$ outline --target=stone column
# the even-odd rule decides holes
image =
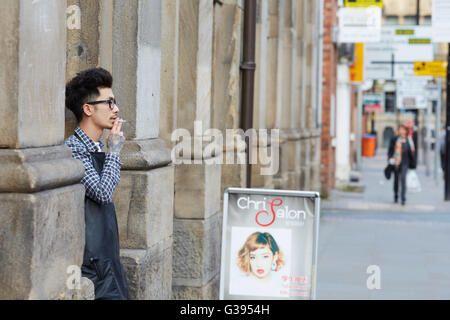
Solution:
[[[278,4],[279,0],[268,0],[269,22],[269,26],[267,44],[267,78],[266,91],[267,89],[266,98],[266,126],[268,129],[277,128],[277,110],[278,105],[277,98],[281,93],[278,93],[277,88],[278,76],[277,72],[278,68],[278,52],[279,32],[278,9]]]
[[[302,12],[303,28],[302,51],[303,52],[302,69],[303,73],[302,88],[302,96],[301,127],[302,129],[300,134],[301,136],[301,190],[307,190],[310,188],[310,163],[311,145],[310,141],[311,133],[311,116],[312,118],[311,91],[312,53],[311,39],[312,27],[310,12],[310,8],[312,5],[312,1],[302,0],[303,9]]]
[[[240,77],[241,47],[243,28],[243,12],[242,1],[236,0],[227,0],[220,4],[216,3],[214,6],[214,27],[213,50],[212,99],[212,127],[220,130],[225,138],[226,134],[226,129],[235,129],[239,128],[239,124],[240,102],[241,98],[240,91]],[[238,153],[243,157],[245,156],[245,148],[239,148],[239,146],[227,146],[224,142],[223,154],[224,164],[222,167],[221,192],[222,196],[226,187],[245,187],[246,177],[246,166],[243,164],[225,164],[227,156],[232,156]]]
[[[320,141],[321,131],[318,125],[322,121],[318,119],[319,115],[319,103],[321,103],[318,92],[320,89],[319,83],[322,79],[319,70],[320,65],[319,62],[319,48],[322,48],[319,45],[319,38],[321,30],[322,30],[319,24],[323,21],[319,16],[322,11],[318,9],[321,4],[323,5],[322,1],[314,1],[312,4],[310,14],[312,18],[312,65],[312,82],[311,89],[312,97],[311,112],[312,110],[311,119],[311,143],[310,176],[310,190],[315,191],[320,191],[320,158],[321,148]]]
[[[256,40],[256,64],[255,81],[254,104],[254,111],[253,118],[254,128],[258,130],[267,130],[270,135],[270,128],[267,127],[266,119],[268,100],[268,82],[269,80],[268,41],[270,25],[269,12],[269,0],[257,0],[257,7]],[[252,165],[252,187],[257,188],[274,188],[272,175],[261,175],[261,164],[259,161],[257,165]],[[270,154],[270,139],[265,140],[259,139],[256,151],[258,155],[262,153],[266,154]]]
[[[351,170],[349,161],[350,157],[350,120],[351,88],[349,81],[349,68],[347,64],[342,63],[338,65],[337,77],[338,75],[337,84],[336,130],[336,184],[338,187],[342,187],[348,184]]]
[[[2,16],[0,21],[2,52],[0,56],[0,109],[2,116],[0,122],[0,299],[57,299],[63,297],[66,290],[67,270],[69,266],[81,266],[84,244],[84,189],[79,182],[85,173],[82,163],[72,158],[70,149],[64,146],[64,96],[66,61],[65,47],[66,43],[66,0],[33,1],[3,0],[0,5]]]
[[[67,0],[67,43],[66,47],[67,55],[66,82],[73,78],[80,71],[98,66],[99,62],[100,20],[99,21],[100,5],[99,0]],[[65,114],[65,137],[72,135],[77,123],[74,115],[70,110],[66,109]]]
[[[298,61],[297,57],[298,43],[297,38],[298,0],[284,1],[284,8],[282,16],[283,20],[282,24],[283,44],[283,57],[282,61],[283,69],[283,93],[282,116],[282,135],[286,142],[282,148],[280,157],[287,157],[287,165],[285,174],[288,179],[282,187],[285,189],[299,190],[300,186],[301,171],[300,164],[300,149],[301,145],[300,138],[300,132],[296,126],[296,121],[295,117],[298,104],[296,100],[297,96],[297,83],[301,80],[297,73],[297,65]]]
[[[207,165],[202,161],[196,164],[181,164],[176,166],[175,181],[174,257],[173,264],[173,295],[175,299],[217,299],[219,282],[221,226],[222,217],[220,211],[221,164]],[[203,130],[210,128],[211,116],[211,108],[213,33],[213,1],[207,0],[181,0],[180,5],[178,85],[177,127],[186,129],[192,136],[194,132],[194,121],[201,121]],[[184,161],[190,160],[196,155],[198,160],[206,160],[203,156],[193,152],[189,154],[183,154]],[[202,132],[196,132],[195,140],[200,141]]]
[[[161,97],[160,120],[160,137],[165,140],[168,145],[172,147],[171,135],[177,126],[178,89],[178,76],[179,26],[179,4],[180,0],[162,1],[162,30],[161,49],[162,53],[161,62]]]
[[[113,90],[117,99],[121,117],[129,121],[122,127],[127,140],[121,154],[122,165],[121,180],[115,192],[114,198],[118,219],[122,261],[126,270],[132,299],[170,299],[172,283],[172,254],[174,170],[170,163],[170,151],[163,140],[158,138],[160,111],[162,0],[136,0],[130,1],[114,0],[112,27],[112,72],[114,79]]]
[[[267,92],[266,99],[266,129],[277,129],[281,128],[283,95],[283,32],[282,34],[284,1],[276,0],[268,0],[269,23],[267,45],[267,79],[266,88]],[[280,134],[279,146],[280,150],[280,163],[278,172],[272,179],[274,188],[281,188],[287,184],[287,157],[283,156],[283,151],[286,147],[285,142],[285,137]]]

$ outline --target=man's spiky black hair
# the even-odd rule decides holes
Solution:
[[[98,88],[112,88],[113,80],[111,73],[102,68],[92,68],[78,73],[66,86],[66,96],[65,103],[67,108],[73,112],[78,122],[81,122],[83,115],[83,105],[91,100],[95,100],[100,94]]]

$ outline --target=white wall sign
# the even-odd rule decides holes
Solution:
[[[340,8],[338,13],[339,19],[339,25],[338,42],[341,43],[379,42],[380,38],[382,11],[380,7],[369,7],[367,8]]]
[[[437,84],[430,84],[432,85],[427,85],[425,89],[426,91],[428,101],[429,100],[439,101],[441,97],[441,92],[442,88]]]
[[[381,28],[381,41],[377,43],[367,43],[364,47],[364,79],[387,80],[393,80],[407,78],[414,76],[414,61],[433,61],[434,57],[433,46],[431,42],[432,28],[428,26],[385,26]]]
[[[415,78],[400,80],[397,81],[397,108],[402,109],[427,109],[427,87],[428,79],[424,79],[420,77],[415,77]]]
[[[444,43],[450,42],[450,0],[432,0],[432,35],[433,42],[446,42]]]

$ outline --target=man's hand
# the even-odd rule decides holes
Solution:
[[[122,123],[120,122],[120,118],[117,118],[114,123],[113,127],[108,135],[106,139],[107,143],[108,152],[112,154],[119,155],[124,143],[125,139],[125,138],[122,131],[121,133]]]

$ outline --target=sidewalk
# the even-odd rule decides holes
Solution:
[[[362,180],[357,184],[364,186],[364,192],[360,193],[356,192],[346,192],[333,190],[327,200],[322,200],[322,211],[330,212],[343,210],[347,211],[351,210],[380,211],[405,212],[413,213],[418,212],[435,212],[450,213],[450,202],[444,202],[444,182],[442,178],[442,174],[439,167],[439,181],[435,181],[433,175],[433,165],[431,168],[430,176],[426,177],[424,165],[419,165],[416,171],[419,177],[421,185],[421,192],[414,192],[408,191],[406,197],[406,205],[402,206],[393,202],[393,177],[389,180],[385,179],[383,172],[386,165],[387,149],[380,149],[374,158],[363,158]]]
[[[422,166],[417,169],[422,186],[422,191],[418,193],[407,193],[407,202],[405,206],[393,203],[392,180],[386,181],[383,174],[386,158],[386,150],[380,150],[377,156],[371,159],[364,158],[361,184],[365,187],[363,192],[333,192],[328,200],[322,202],[319,242],[317,274],[317,299],[450,299],[450,204],[443,200],[443,183],[436,184],[432,177],[426,177],[425,170]],[[380,269],[381,288],[372,290],[367,287],[367,280],[370,275],[367,271],[368,266],[376,266]]]

